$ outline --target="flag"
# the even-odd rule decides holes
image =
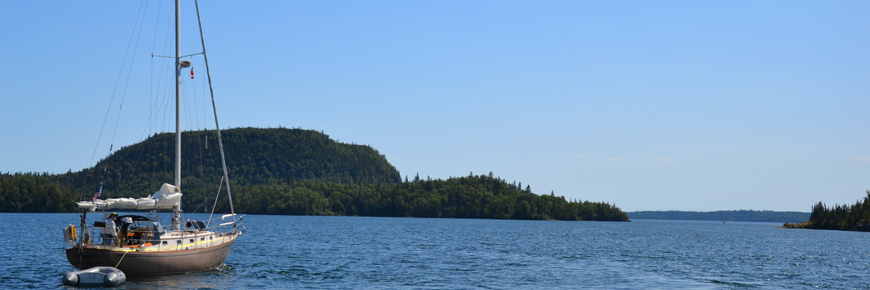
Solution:
[[[103,184],[101,184],[98,191],[95,194],[92,198],[92,203],[96,203],[95,202],[96,199],[101,197],[102,185]]]
[[[194,71],[192,67],[191,66],[190,75],[191,79],[194,79]]]

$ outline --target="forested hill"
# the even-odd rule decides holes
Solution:
[[[758,211],[752,210],[734,210],[730,211],[696,212],[692,211],[637,211],[628,213],[629,217],[633,219],[660,219],[683,220],[701,220],[724,221],[745,221],[768,222],[798,222],[807,221],[811,213],[799,212]]]
[[[402,180],[399,173],[382,154],[368,146],[340,143],[317,131],[285,128],[271,129],[240,128],[222,131],[236,212],[256,214],[391,216],[520,219],[597,220],[626,221],[629,217],[614,205],[602,202],[568,201],[562,196],[534,194],[529,187],[507,182],[492,175],[460,177],[443,180],[421,180],[418,175],[413,181]],[[0,174],[0,212],[72,212],[76,201],[89,199],[103,182],[102,198],[143,197],[154,193],[163,183],[173,183],[175,135],[163,133],[152,136],[142,142],[121,148],[91,168],[57,175],[29,173]],[[185,212],[202,212],[211,210],[222,174],[220,155],[214,131],[183,132],[182,201]],[[227,212],[229,207],[224,193],[216,208],[218,212]]]
[[[280,182],[295,179],[306,179],[346,184],[395,183],[401,181],[399,173],[378,151],[368,146],[336,142],[320,131],[280,128],[272,129],[238,128],[221,131],[229,174],[233,185],[247,185]],[[135,144],[121,148],[89,169],[57,175],[54,180],[76,191],[95,192],[101,179],[105,182],[103,195],[107,197],[118,197],[153,193],[163,183],[173,183],[175,133],[161,133]],[[216,134],[212,131],[189,131],[182,133],[182,188],[186,197],[198,198],[205,191],[211,192],[215,190],[223,174]]]

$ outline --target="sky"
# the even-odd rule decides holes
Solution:
[[[204,1],[199,5],[221,127],[303,128],[321,131],[340,142],[369,145],[385,155],[403,176],[441,178],[489,173],[530,186],[534,193],[562,195],[569,199],[611,202],[626,211],[649,210],[713,211],[742,209],[810,212],[813,203],[852,204],[870,189],[870,31],[870,1],[440,1]],[[164,1],[0,1],[0,158],[0,172],[68,172],[90,167],[113,150],[141,141],[154,133],[174,130],[172,107],[165,103],[173,92],[167,55],[173,55],[171,2]],[[192,56],[194,79],[184,70],[183,130],[213,129],[202,56]],[[202,52],[193,1],[182,1],[182,55]]]

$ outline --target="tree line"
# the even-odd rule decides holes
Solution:
[[[538,195],[502,179],[483,175],[464,177],[456,177],[445,180],[417,180],[403,183],[359,185],[303,180],[295,180],[284,183],[252,185],[244,189],[245,193],[234,197],[236,211],[249,213],[289,215],[338,215],[361,216],[411,217],[509,219],[628,221],[628,216],[614,205],[602,202],[568,201],[564,196]],[[221,200],[217,210],[227,210],[225,200]]]
[[[628,214],[631,219],[661,219],[684,220],[701,220],[724,221],[744,221],[767,222],[800,222],[807,221],[810,215],[808,212],[784,212],[764,210],[760,211],[752,210],[731,210],[729,211],[695,212],[696,211],[643,211],[629,212]]]
[[[70,189],[56,182],[52,181],[47,173],[39,174],[31,173],[25,174],[21,173],[7,174],[0,174],[0,212],[71,212],[73,209],[73,203],[77,201]]]
[[[867,190],[867,196],[852,205],[844,204],[836,204],[829,208],[824,203],[819,202],[813,206],[809,221],[801,224],[785,224],[784,227],[797,227],[815,229],[847,230],[864,231],[870,231],[870,190]]]
[[[239,213],[285,215],[324,215],[402,217],[463,218],[554,220],[627,221],[629,216],[614,205],[605,202],[569,201],[563,196],[533,194],[528,185],[525,190],[518,185],[493,176],[472,175],[467,177],[456,177],[445,180],[419,180],[398,183],[357,185],[306,179],[295,179],[284,182],[238,186],[234,193],[234,209]],[[75,212],[74,203],[82,199],[67,188],[51,180],[46,174],[24,173],[7,174],[0,174],[0,212]],[[212,209],[213,197],[195,198],[186,194],[182,201],[187,212],[207,212]],[[229,205],[225,194],[220,194],[215,208],[216,212],[229,212]]]

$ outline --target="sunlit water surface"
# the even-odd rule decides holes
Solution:
[[[442,289],[589,288],[665,289],[684,288],[870,288],[870,233],[782,229],[771,223],[638,220],[630,223],[397,218],[274,216],[248,215],[243,222],[248,231],[239,238],[224,265],[217,269],[196,273],[145,278],[132,278],[120,288],[132,289],[167,288],[229,288],[246,289],[305,288]],[[78,214],[10,214],[0,214],[3,230],[0,241],[0,288],[61,288],[61,275],[74,269],[64,257],[61,227],[78,223]]]

